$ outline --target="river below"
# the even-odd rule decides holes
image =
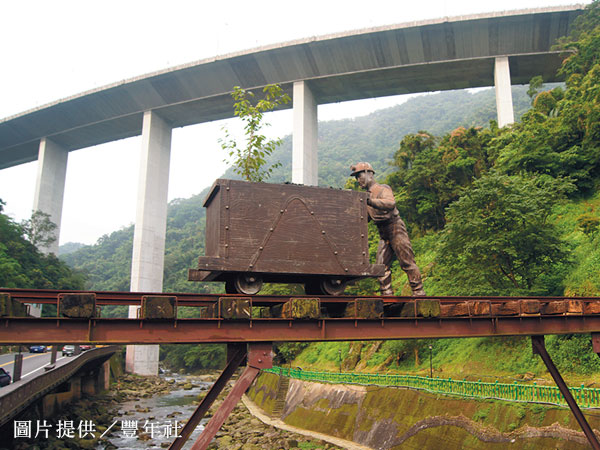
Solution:
[[[109,445],[99,445],[96,449],[156,449],[167,448],[173,441],[177,431],[181,431],[182,423],[187,421],[197,407],[199,396],[212,387],[212,382],[205,381],[206,377],[172,374],[160,375],[165,381],[177,387],[166,394],[126,401],[117,405],[118,410],[113,420],[108,438]],[[209,419],[204,419],[201,423],[193,432],[184,449],[189,449],[203,429],[205,422]]]
[[[161,379],[150,383],[151,388],[132,388],[136,380],[143,384],[142,379],[128,378],[126,383],[115,390],[117,397],[126,396],[126,400],[111,404],[113,420],[106,425],[108,429],[103,440],[94,448],[98,450],[133,449],[155,449],[168,448],[185,421],[189,419],[215,378],[210,375],[193,376],[166,373],[160,376]],[[217,434],[209,449],[243,450],[306,449],[334,449],[340,448],[319,439],[282,430],[262,422],[252,415],[240,401]],[[190,449],[210,418],[206,417],[194,431],[183,448]],[[230,388],[227,388],[206,415],[211,417]],[[170,391],[166,391],[165,386],[170,386]]]

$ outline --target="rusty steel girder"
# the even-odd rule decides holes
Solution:
[[[413,318],[357,319],[349,318],[303,320],[281,319],[255,319],[249,320],[195,319],[160,320],[99,318],[85,319],[55,318],[0,318],[0,345],[44,343],[49,344],[59,344],[67,341],[77,344],[156,344],[179,343],[222,343],[233,342],[379,340],[391,339],[468,337],[587,333],[600,333],[600,316],[558,316],[474,318],[470,317],[434,319],[430,318]]]

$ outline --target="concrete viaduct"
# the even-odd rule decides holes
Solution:
[[[583,12],[583,4],[448,18],[386,26],[302,39],[194,62],[120,82],[80,94],[0,120],[0,169],[36,160],[39,164],[33,209],[45,211],[60,228],[67,160],[70,151],[142,134],[142,144],[130,290],[142,292],[160,292],[162,288],[171,134],[172,128],[233,117],[231,93],[234,86],[257,90],[270,83],[278,83],[291,95],[293,112],[293,156],[292,183],[317,185],[317,104],[429,91],[495,86],[499,126],[514,122],[510,84],[526,84],[533,76],[542,75],[545,82],[558,81],[556,72],[562,60],[559,52],[551,49],[556,39],[569,33],[575,18]],[[128,350],[128,369],[143,374],[157,373],[158,346],[137,346]],[[58,253],[56,244],[45,251]],[[130,315],[135,314],[135,307],[130,307]]]

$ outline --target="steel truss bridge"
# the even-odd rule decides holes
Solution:
[[[95,298],[94,311],[87,317],[63,317],[60,311],[61,297],[72,292],[49,290],[0,289],[0,295],[19,303],[57,304],[58,317],[14,317],[8,314],[0,318],[0,345],[45,343],[116,344],[226,343],[228,351],[227,364],[221,375],[173,443],[170,449],[180,449],[239,366],[246,362],[246,367],[220,408],[208,423],[192,449],[205,449],[239,400],[261,370],[272,366],[272,342],[299,341],[376,340],[422,338],[451,338],[505,336],[531,336],[534,353],[540,355],[593,448],[600,449],[600,444],[547,352],[544,343],[544,334],[591,334],[594,351],[600,355],[600,297],[397,297],[317,296],[322,314],[314,318],[266,317],[262,318],[252,313],[253,309],[285,304],[293,299],[315,299],[315,296],[247,296],[214,294],[105,292],[77,292]],[[361,317],[357,314],[341,316],[337,313],[353,303],[375,299],[383,301],[383,313],[376,317]],[[145,316],[143,304],[147,298],[168,298],[175,307],[170,317],[152,318]],[[140,305],[142,313],[138,318],[102,318],[102,308],[109,305]],[[223,301],[240,301],[249,306],[249,314],[225,319],[220,306]],[[424,301],[439,304],[440,312],[428,318],[420,314],[419,304]],[[197,318],[177,318],[178,307],[198,308]],[[216,313],[207,316],[199,313],[207,308]]]

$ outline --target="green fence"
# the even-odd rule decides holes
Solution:
[[[488,382],[432,378],[409,375],[325,372],[307,371],[300,369],[275,367],[264,371],[300,380],[344,384],[352,384],[405,387],[424,390],[435,393],[483,398],[492,398],[510,401],[539,402],[566,405],[566,401],[556,386],[540,386],[535,383],[526,385],[515,382],[511,384],[497,382],[492,383]],[[600,407],[600,389],[588,388],[582,387],[569,387],[570,391],[580,407],[589,408]]]

